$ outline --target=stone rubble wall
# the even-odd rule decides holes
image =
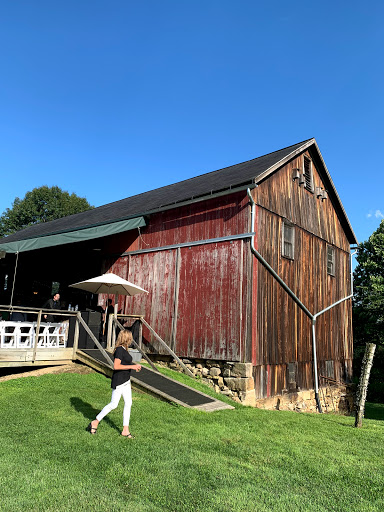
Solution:
[[[244,405],[273,410],[282,410],[302,412],[317,412],[314,390],[291,392],[264,399],[256,399],[255,392],[255,385],[253,377],[253,363],[243,363],[223,361],[181,359],[186,367],[198,378],[211,387],[217,392],[231,398],[235,401]],[[323,412],[338,412],[349,415],[353,410],[353,391],[345,385],[329,385],[320,387],[319,395]],[[182,367],[172,359],[162,356],[156,356],[154,359],[157,364],[165,366],[177,371],[183,371]]]
[[[307,390],[303,391],[294,392],[263,399],[256,400],[256,407],[271,410],[282,410],[302,412],[317,412],[317,407],[314,390]],[[348,415],[352,413],[354,409],[353,388],[340,384],[324,387],[320,387],[319,392],[319,398],[323,413],[331,412],[335,412]]]

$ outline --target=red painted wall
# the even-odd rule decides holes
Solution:
[[[249,244],[243,240],[233,240],[122,256],[109,260],[107,267],[115,273],[139,285],[150,292],[147,296],[119,297],[119,308],[127,314],[142,314],[159,335],[181,356],[188,357],[239,361],[246,360],[250,336],[248,331],[247,314],[250,281]],[[162,212],[151,216],[147,225],[132,243],[138,250],[246,233],[249,229],[249,207],[246,192]],[[163,352],[156,341],[143,331],[152,351]]]

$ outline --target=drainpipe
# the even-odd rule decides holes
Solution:
[[[313,357],[314,374],[315,394],[315,398],[318,410],[322,414],[322,410],[319,397],[319,387],[318,382],[317,361],[316,332],[316,324],[317,318],[325,312],[331,309],[337,305],[353,297],[353,284],[352,257],[358,252],[351,253],[351,294],[319,312],[314,315],[308,310],[294,293],[278,275],[255,248],[254,245],[254,235],[251,236],[251,251],[263,265],[268,270],[295,302],[311,320],[312,324],[312,335]],[[251,231],[255,232],[254,224],[255,214],[255,202],[252,196],[249,187],[247,190],[247,194],[251,202]]]
[[[350,255],[351,261],[350,267],[351,277],[351,294],[344,298],[336,302],[314,315],[306,308],[294,293],[278,275],[254,247],[254,235],[251,236],[251,251],[257,258],[281,285],[284,289],[311,320],[312,324],[312,335],[313,357],[315,391],[315,400],[320,414],[322,410],[319,397],[319,387],[318,382],[317,361],[316,332],[316,324],[317,318],[325,312],[331,309],[341,303],[353,297],[353,281],[352,258],[357,252],[357,250]],[[247,190],[247,194],[251,202],[251,231],[255,232],[254,222],[255,216],[255,207],[256,205],[249,188]]]
[[[318,410],[322,414],[322,410],[319,397],[317,367],[317,354],[316,345],[315,328],[316,320],[310,312],[299,299],[296,295],[278,275],[255,248],[254,245],[254,235],[251,236],[251,251],[273,276],[296,303],[312,321],[312,330],[313,352],[314,379],[315,383],[315,398]],[[251,203],[251,231],[255,232],[254,222],[255,216],[255,202],[251,194],[250,189],[246,190]]]
[[[338,301],[317,313],[313,315],[312,324],[313,347],[314,359],[314,366],[315,382],[317,383],[318,379],[317,378],[317,372],[316,349],[316,338],[315,325],[318,317],[327,311],[347,300],[353,297],[353,281],[352,260],[353,256],[357,253],[357,249],[354,252],[350,254],[350,267],[351,289],[351,294],[344,298]]]
[[[324,309],[314,315],[313,314],[313,319],[316,321],[318,317],[324,313],[325,312],[331,309],[337,305],[353,297],[353,277],[352,264],[352,260],[353,256],[357,253],[356,249],[354,252],[350,254],[351,263],[350,267],[351,285],[351,294],[344,298],[336,302]]]
[[[254,245],[254,234],[251,237],[251,251],[262,264],[273,276],[296,303],[305,313],[311,320],[313,316],[310,312],[299,299],[295,294],[280,277],[256,249]],[[249,188],[246,190],[251,202],[251,231],[254,232],[255,207],[255,203],[252,196]]]

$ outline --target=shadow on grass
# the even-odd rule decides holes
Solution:
[[[70,399],[71,405],[74,409],[81,413],[86,418],[87,422],[94,420],[96,416],[101,410],[97,410],[90,404],[77,397],[71,397]],[[120,432],[121,429],[112,421],[108,417],[104,417],[103,422],[104,422],[117,431]]]
[[[369,402],[371,403],[366,403],[364,416],[366,419],[379,420],[384,421],[384,404],[379,403],[375,403]]]

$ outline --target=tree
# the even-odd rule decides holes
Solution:
[[[384,324],[384,219],[382,220],[379,227],[370,237],[368,241],[364,242],[359,246],[357,258],[358,264],[354,273],[354,285],[355,289],[354,306],[354,315],[360,320],[356,326],[357,332],[361,341],[383,344]]]
[[[3,237],[37,223],[46,222],[77,213],[79,213],[93,208],[86,199],[78,196],[74,193],[70,194],[56,186],[51,187],[45,186],[40,186],[27,193],[23,199],[16,197],[11,208],[7,208],[0,217],[0,237]]]
[[[384,220],[382,220],[377,230],[371,235],[367,241],[360,244],[357,257],[358,264],[354,272],[354,288],[355,292],[353,310],[354,341],[355,355],[355,367],[359,371],[366,343],[373,343],[377,345],[375,360],[371,380],[374,381],[372,387],[375,394],[384,397],[384,382],[381,374],[384,367]]]

